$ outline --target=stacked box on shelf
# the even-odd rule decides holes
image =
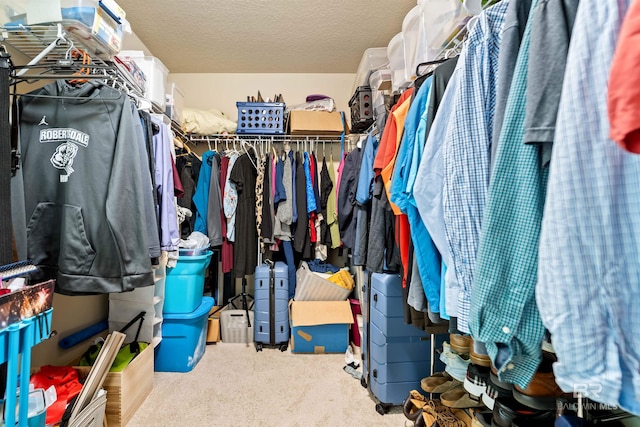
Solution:
[[[238,121],[237,134],[253,134],[276,135],[281,135],[285,133],[284,119],[285,103],[265,102],[237,102],[238,114]]]

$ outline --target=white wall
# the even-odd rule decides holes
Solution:
[[[179,73],[169,75],[169,81],[175,83],[185,96],[184,107],[203,109],[208,109],[212,108],[220,110],[233,120],[237,120],[236,101],[246,101],[247,97],[251,95],[256,96],[259,89],[264,98],[271,98],[278,94],[282,94],[285,102],[289,105],[299,104],[305,102],[306,96],[312,94],[322,94],[332,97],[336,102],[336,106],[339,111],[349,111],[348,103],[356,74],[244,74],[240,73],[232,74],[219,73],[215,74],[199,74]]]

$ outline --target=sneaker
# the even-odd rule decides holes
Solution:
[[[466,391],[473,395],[478,397],[482,396],[485,392],[486,387],[490,374],[490,368],[478,365],[471,363],[468,367],[464,383],[464,387]]]

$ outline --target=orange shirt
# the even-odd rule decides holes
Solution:
[[[640,1],[635,1],[630,5],[622,25],[611,68],[608,90],[608,112],[610,124],[610,137],[623,148],[633,153],[640,154],[640,75],[638,71],[640,67]]]
[[[390,201],[391,178],[402,136],[404,129],[404,124],[410,105],[411,97],[415,88],[408,88],[401,96],[397,103],[392,109],[389,115],[376,157],[374,161],[374,170],[381,175],[391,207],[395,215],[401,215],[400,209],[395,204]]]

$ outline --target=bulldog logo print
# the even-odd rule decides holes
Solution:
[[[60,182],[67,182],[70,174],[74,172],[72,165],[75,157],[78,151],[78,146],[70,142],[64,142],[57,147],[50,160],[54,167],[65,171],[67,175],[60,175]]]

